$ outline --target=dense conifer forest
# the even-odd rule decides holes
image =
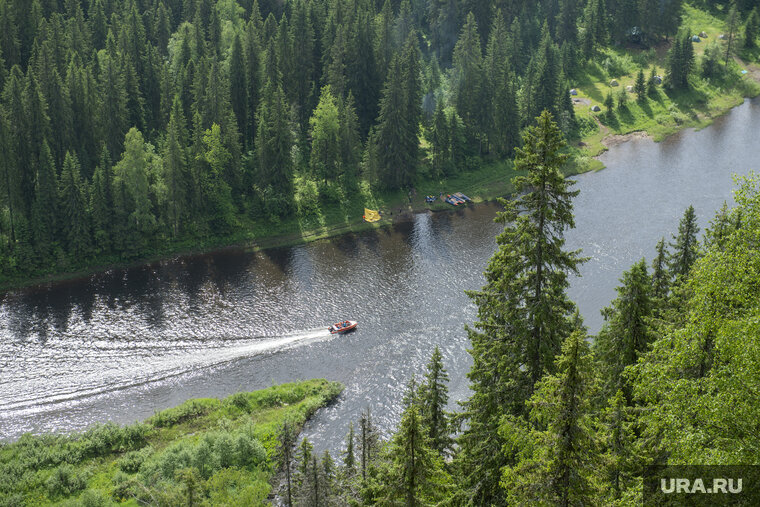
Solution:
[[[323,206],[343,202],[365,189],[410,189],[417,181],[468,172],[485,161],[511,159],[522,132],[544,110],[551,111],[566,136],[577,137],[588,122],[577,121],[569,93],[570,81],[609,46],[651,47],[666,41],[675,41],[668,79],[673,87],[686,86],[695,62],[687,32],[679,35],[682,1],[578,0],[529,1],[359,0],[127,0],[0,0],[0,278],[16,280],[129,260],[238,238],[254,224],[276,224],[291,216],[306,216]],[[751,1],[734,6],[736,40],[756,41],[758,18]],[[709,70],[717,72],[726,53],[712,51]]]

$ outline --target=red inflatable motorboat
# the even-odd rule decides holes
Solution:
[[[343,321],[335,324],[327,328],[332,334],[345,333],[353,330],[358,326],[358,322],[354,321],[350,321],[346,320],[348,321]]]

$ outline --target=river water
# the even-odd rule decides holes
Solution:
[[[434,347],[440,345],[449,374],[452,403],[467,396],[468,342],[464,325],[473,321],[476,312],[463,290],[482,286],[482,272],[495,247],[497,204],[487,204],[449,212],[423,213],[392,228],[264,252],[232,251],[170,260],[138,268],[111,271],[84,279],[7,293],[0,300],[0,439],[14,439],[24,432],[62,432],[104,421],[133,422],[194,397],[219,397],[289,381],[321,377],[345,383],[346,391],[335,405],[319,412],[305,430],[319,448],[339,449],[350,422],[368,405],[383,432],[397,424],[404,387],[412,373],[421,373]],[[725,199],[731,202],[732,174],[746,174],[760,162],[760,102],[748,101],[700,132],[684,131],[659,144],[639,138],[615,147],[601,157],[608,169],[578,176],[579,197],[575,200],[576,228],[567,234],[569,248],[580,248],[592,259],[582,267],[582,278],[573,279],[570,292],[592,333],[601,327],[600,309],[612,300],[621,272],[643,256],[651,260],[657,240],[676,231],[680,216],[689,204],[694,204],[703,229]],[[359,330],[345,336],[331,336],[325,326],[345,318],[359,320]]]

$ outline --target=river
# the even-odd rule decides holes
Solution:
[[[321,377],[345,383],[346,391],[335,405],[319,412],[304,431],[321,448],[339,449],[350,422],[369,406],[381,430],[388,432],[397,422],[405,384],[413,373],[421,373],[435,345],[441,348],[449,374],[452,405],[468,396],[467,372],[471,364],[464,325],[473,321],[476,311],[463,290],[482,286],[482,271],[494,250],[499,226],[492,221],[499,206],[486,204],[449,212],[423,213],[387,229],[257,253],[229,250],[220,253],[178,258],[131,269],[119,269],[82,279],[6,293],[0,300],[0,439],[14,439],[24,432],[64,432],[102,421],[132,422],[193,397],[218,397],[294,380]],[[612,300],[621,272],[643,256],[651,261],[658,238],[674,233],[685,207],[694,204],[702,229],[725,200],[731,201],[732,174],[747,174],[760,161],[760,101],[748,101],[700,132],[684,131],[658,143],[639,138],[612,148],[601,157],[608,169],[575,177],[580,194],[575,201],[576,228],[567,234],[569,248],[581,248],[590,259],[569,289],[592,333],[601,327],[600,309]],[[343,318],[359,320],[359,330],[345,336],[331,336],[324,327]]]

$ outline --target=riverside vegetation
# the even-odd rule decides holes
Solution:
[[[598,167],[599,140],[607,134],[646,129],[657,137],[685,125],[698,125],[758,91],[756,66],[744,77],[733,57],[757,61],[758,14],[752,2],[608,0],[515,1],[349,0],[332,1],[208,0],[69,0],[0,0],[0,285],[24,284],[35,278],[233,243],[296,241],[359,228],[364,206],[392,210],[405,203],[410,187],[422,195],[459,189],[485,199],[511,192],[512,158],[522,132],[543,109],[551,111],[565,134],[573,141],[565,174]],[[636,85],[636,99],[607,86],[612,78]],[[704,44],[692,44],[690,36],[704,29],[709,37]],[[572,103],[569,88],[579,88],[580,103]],[[601,114],[591,114],[590,104],[606,104]],[[664,86],[656,85],[652,73],[664,75]]]
[[[642,505],[642,469],[649,464],[755,464],[760,457],[756,428],[760,403],[752,387],[760,376],[757,317],[760,307],[760,181],[755,174],[739,182],[735,209],[721,208],[700,241],[694,207],[688,207],[671,242],[659,241],[651,265],[643,258],[622,275],[617,297],[603,312],[605,323],[591,343],[574,303],[567,297],[568,277],[586,259],[564,247],[564,231],[574,226],[572,199],[577,193],[559,171],[567,156],[561,131],[547,111],[526,131],[514,163],[526,173],[512,181],[519,194],[496,218],[504,227],[485,273],[486,285],[469,293],[478,308],[477,321],[468,329],[473,365],[468,375],[472,392],[456,412],[448,412],[448,377],[439,349],[435,350],[421,379],[410,378],[397,431],[384,440],[376,430],[369,408],[348,428],[346,443],[339,457],[316,453],[308,439],[298,442],[296,428],[308,415],[341,392],[341,387],[322,380],[283,386],[248,394],[237,394],[222,402],[202,399],[157,414],[144,424],[126,427],[100,426],[76,437],[25,436],[18,442],[0,447],[0,490],[5,505],[53,503],[102,506],[125,500],[134,505],[261,505],[277,470],[279,504],[303,506],[383,505]]]
[[[93,506],[111,505],[115,502],[128,505],[241,505],[262,505],[270,494],[278,451],[278,437],[283,427],[294,434],[316,410],[334,400],[344,387],[322,379],[278,386],[250,393],[238,393],[223,400],[209,399],[191,400],[175,408],[159,412],[144,422],[122,427],[113,424],[97,425],[81,434],[36,436],[26,435],[16,442],[0,446],[0,506],[50,505]]]

